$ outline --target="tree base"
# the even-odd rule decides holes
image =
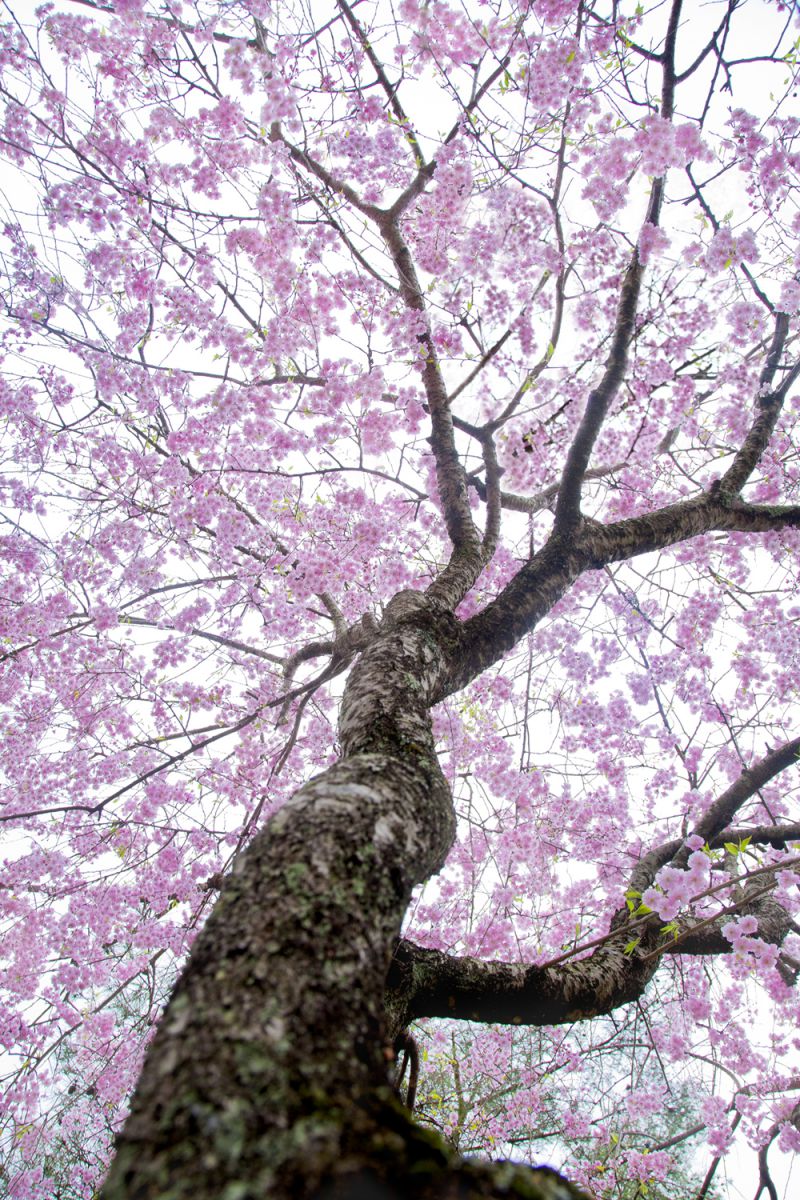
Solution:
[[[132,1143],[121,1147],[101,1194],[104,1200],[490,1200],[494,1198],[529,1200],[589,1200],[585,1193],[548,1167],[533,1168],[515,1163],[462,1158],[437,1132],[418,1125],[389,1088],[381,1087],[359,1103],[310,1105],[283,1133],[273,1130],[262,1137],[249,1139],[240,1156],[203,1168],[204,1148],[199,1143],[190,1161],[166,1151],[149,1158],[149,1166],[142,1170],[144,1158]]]

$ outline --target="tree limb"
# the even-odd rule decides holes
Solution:
[[[637,953],[625,955],[629,931],[620,929],[609,938],[588,957],[573,962],[542,966],[483,960],[467,956],[456,956],[420,946],[404,939],[397,946],[387,979],[387,1010],[392,1021],[436,1017],[512,1025],[541,1026],[563,1024],[600,1015],[640,997],[655,972],[658,960],[649,963]]]
[[[767,448],[788,392],[800,375],[800,360],[789,370],[779,387],[772,389],[772,384],[780,365],[780,360],[789,334],[789,319],[787,313],[777,312],[773,336],[765,364],[760,376],[755,418],[743,444],[737,452],[731,465],[722,476],[717,486],[722,495],[732,497],[738,496]]]

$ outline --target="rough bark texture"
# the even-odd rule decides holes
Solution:
[[[103,1193],[105,1200],[239,1200],[304,1196],[368,1198],[518,1195],[544,1200],[566,1200],[578,1194],[554,1174],[500,1164],[464,1164],[436,1137],[415,1127],[388,1087],[389,1054],[382,1009],[386,974],[412,887],[441,866],[454,834],[451,794],[437,764],[427,711],[457,640],[455,618],[416,594],[405,593],[391,603],[379,635],[359,660],[345,693],[340,726],[343,760],[302,788],[256,838],[227,882],[175,991],[149,1053],[131,1113]]]
[[[400,1029],[417,1018],[437,1016],[500,1024],[542,1026],[582,1020],[606,1013],[639,997],[657,969],[657,958],[645,958],[645,947],[650,941],[644,938],[634,954],[624,954],[631,933],[623,927],[589,957],[551,967],[457,957],[402,941],[397,947],[389,975],[389,1010]]]
[[[103,1195],[104,1200],[230,1200],[313,1196],[371,1198],[518,1195],[554,1200],[580,1194],[551,1174],[500,1164],[462,1163],[446,1145],[414,1125],[387,1085],[391,1038],[413,1018],[433,1015],[512,1023],[549,1024],[595,1016],[640,996],[667,948],[650,927],[637,929],[633,950],[626,917],[588,958],[551,967],[477,962],[400,945],[387,978],[411,889],[442,866],[455,833],[452,797],[437,760],[429,715],[432,704],[464,686],[533,629],[582,571],[715,529],[796,524],[798,510],[760,509],[708,495],[606,527],[583,517],[573,535],[555,534],[483,612],[461,624],[451,612],[452,597],[401,592],[388,606],[380,629],[358,643],[362,651],[347,683],[340,718],[341,761],[299,790],[256,838],[225,884],[218,905],[200,936],[154,1040]],[[715,951],[719,930],[697,929],[698,950]],[[679,943],[691,952],[688,928]],[[777,766],[796,760],[788,750]],[[737,806],[726,805],[726,822]]]
[[[683,537],[763,517],[706,497],[610,526],[583,519],[574,536],[555,534],[481,614],[462,624],[437,597],[408,592],[396,595],[354,666],[341,704],[341,761],[300,789],[260,833],[239,862],[198,941],[154,1039],[103,1195],[104,1200],[244,1200],[314,1196],[386,1200],[397,1197],[521,1195],[550,1200],[580,1195],[556,1175],[500,1164],[463,1163],[441,1140],[415,1126],[387,1085],[391,1040],[411,1019],[432,1016],[539,1025],[591,1017],[641,996],[666,948],[652,928],[637,928],[633,951],[626,916],[588,958],[548,967],[460,960],[398,942],[411,889],[441,867],[454,837],[453,800],[436,758],[429,708],[479,674],[535,626],[583,570]],[[706,929],[702,948],[714,952],[719,930]],[[692,932],[686,929],[680,942],[687,953]]]

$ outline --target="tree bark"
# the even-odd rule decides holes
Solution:
[[[632,936],[623,923],[591,956],[550,966],[482,960],[467,956],[453,956],[403,940],[398,945],[389,974],[388,1009],[398,1029],[422,1017],[446,1017],[490,1023],[531,1026],[555,1025],[598,1017],[640,997],[658,968],[658,960],[645,954],[655,943],[654,930],[639,928],[641,942],[632,953],[624,951]]]
[[[412,887],[441,867],[456,828],[452,799],[436,758],[428,711],[459,638],[456,618],[416,593],[402,593],[391,602],[378,635],[354,667],[344,695],[340,725],[342,759],[299,790],[254,840],[224,885],[218,904],[200,935],[152,1043],[102,1196],[109,1200],[248,1200],[304,1196],[368,1198],[522,1195],[541,1200],[567,1200],[580,1194],[552,1172],[495,1164],[462,1163],[437,1137],[415,1126],[387,1083],[391,1056],[383,1015],[385,979]]]

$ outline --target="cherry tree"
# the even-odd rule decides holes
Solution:
[[[40,7],[5,0],[0,57],[3,165],[2,770],[2,1108],[7,1196],[90,1197],[110,1199],[294,1197],[670,1195],[670,1170],[686,1180],[685,1145],[710,1145],[703,1196],[736,1133],[754,1147],[761,1194],[778,1197],[769,1155],[800,1148],[798,865],[799,489],[800,139],[797,6],[772,0],[631,4],[614,0],[69,0]],[[570,1178],[499,1159],[523,1155],[562,1165]]]

